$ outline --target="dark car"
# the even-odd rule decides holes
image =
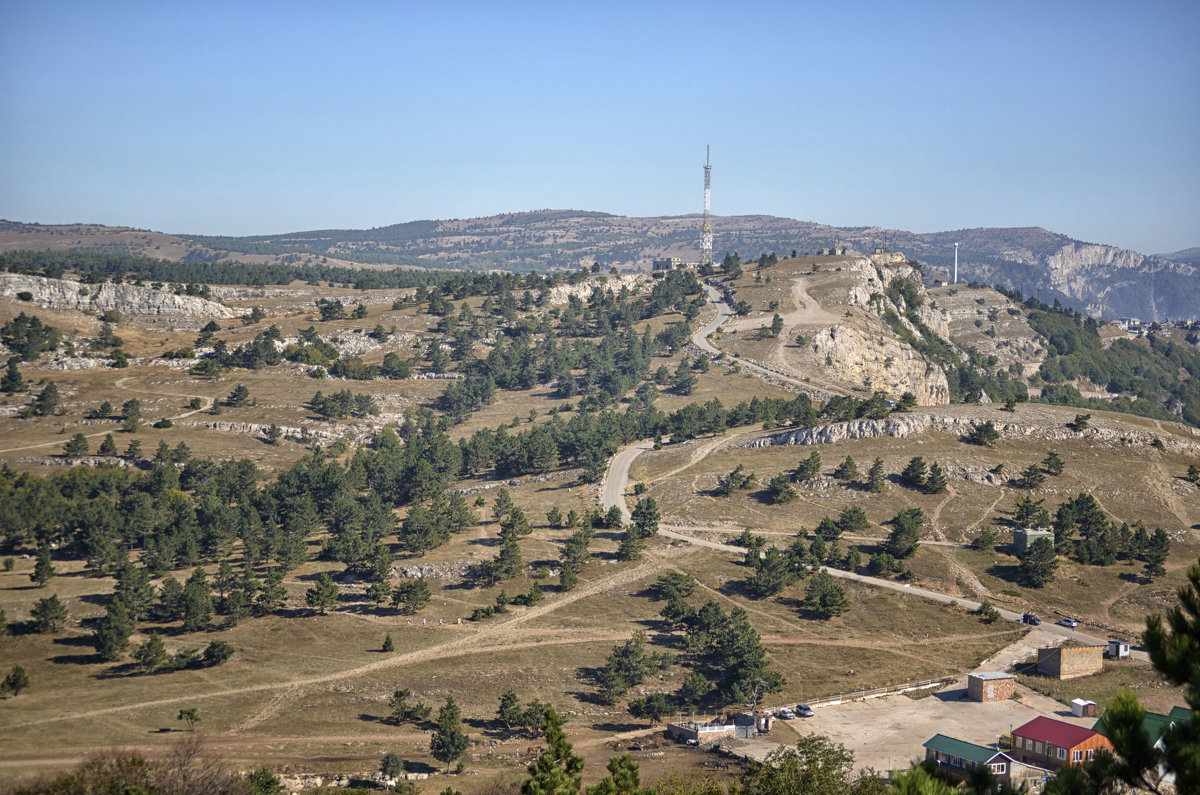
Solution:
[[[630,749],[636,751],[640,751],[644,750],[644,745],[641,743],[634,743],[630,745]]]
[[[795,711],[798,716],[804,718],[813,717],[815,713],[809,705],[803,704],[797,704]]]
[[[1024,613],[1021,618],[1021,621],[1027,625],[1036,626],[1041,624],[1041,620],[1037,615],[1030,613]]]

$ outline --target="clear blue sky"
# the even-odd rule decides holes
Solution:
[[[627,215],[666,215],[700,211],[704,145],[713,145],[713,213],[777,215],[838,225],[874,225],[925,232],[971,227],[1038,225],[1079,238],[1154,253],[1200,245],[1200,2],[783,2],[706,3],[422,2],[13,2],[0,5],[0,218],[47,223],[90,222],[207,234],[263,234],[326,227],[362,228],[418,219],[464,217],[546,208],[588,209]]]

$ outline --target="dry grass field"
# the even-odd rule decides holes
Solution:
[[[197,730],[220,756],[246,768],[267,764],[286,771],[368,772],[392,749],[416,766],[438,767],[429,754],[429,727],[384,723],[390,693],[404,687],[435,710],[451,694],[461,705],[473,743],[467,767],[480,775],[455,777],[452,785],[468,793],[524,770],[519,754],[539,741],[500,731],[492,722],[500,694],[511,687],[525,702],[538,697],[568,715],[570,736],[587,759],[588,783],[598,780],[610,755],[652,728],[618,706],[597,704],[587,673],[637,630],[645,630],[655,652],[674,649],[648,587],[666,571],[686,571],[699,581],[694,601],[746,608],[786,686],[769,699],[773,705],[968,671],[1023,635],[1013,625],[983,623],[961,610],[849,583],[850,611],[827,621],[808,620],[798,610],[802,584],[769,599],[751,600],[740,585],[749,572],[739,556],[656,537],[641,562],[616,562],[617,532],[600,530],[578,587],[563,593],[551,573],[568,530],[547,525],[547,510],[586,512],[599,506],[599,489],[570,470],[501,482],[480,477],[461,481],[482,523],[421,557],[397,557],[393,577],[419,566],[432,588],[432,601],[413,617],[367,607],[364,582],[343,580],[339,609],[319,616],[305,608],[305,592],[322,571],[340,575],[341,565],[316,560],[320,538],[310,539],[310,561],[287,574],[288,606],[283,613],[189,634],[171,626],[142,626],[132,643],[160,628],[169,652],[224,639],[238,650],[219,668],[141,676],[127,660],[105,664],[93,652],[89,636],[113,589],[113,580],[84,571],[81,562],[56,561],[59,572],[44,589],[31,585],[32,557],[21,556],[0,577],[0,602],[10,622],[25,621],[38,598],[56,592],[71,614],[66,630],[52,635],[24,634],[0,639],[0,672],[21,663],[32,679],[29,689],[0,703],[0,781],[72,764],[99,746],[159,751],[180,736],[179,709],[195,707],[202,718]],[[974,447],[945,431],[799,447],[747,447],[744,443],[773,432],[748,426],[641,455],[631,475],[658,501],[664,523],[703,528],[702,535],[726,541],[748,529],[778,545],[850,505],[862,506],[873,526],[853,541],[867,555],[888,532],[882,523],[904,508],[919,506],[927,517],[921,549],[909,563],[918,584],[955,595],[982,595],[1008,607],[1074,616],[1103,628],[1136,633],[1146,612],[1169,607],[1183,567],[1196,560],[1200,491],[1180,478],[1195,454],[1196,435],[1177,426],[1098,412],[1091,425],[1106,435],[1053,439],[1019,428],[1062,428],[1075,410],[1022,404],[1013,416],[986,405],[934,408],[939,417],[1014,424],[993,448]],[[347,438],[343,459],[370,431],[432,404],[446,387],[444,380],[348,381],[313,378],[291,364],[200,379],[155,357],[192,344],[202,322],[163,323],[129,318],[116,326],[133,361],[129,368],[53,369],[49,361],[21,366],[27,381],[54,380],[62,392],[62,414],[41,419],[12,417],[27,395],[0,402],[0,461],[14,469],[46,474],[71,463],[58,454],[72,433],[86,433],[93,451],[110,431],[121,451],[135,438],[150,456],[160,441],[212,459],[251,457],[269,476],[310,452],[296,440],[267,445],[258,426],[273,424]],[[1036,591],[1011,582],[1017,560],[1004,552],[965,549],[982,527],[1003,528],[1019,492],[1055,505],[1086,489],[1118,520],[1164,527],[1174,540],[1166,577],[1144,584],[1138,566],[1086,567],[1063,560],[1055,583]],[[437,335],[432,316],[390,307],[402,291],[360,292],[295,284],[278,292],[230,291],[229,304],[244,312],[258,305],[269,317],[250,327],[232,319],[218,335],[232,348],[275,323],[285,339],[310,326],[351,343],[366,363],[379,363],[387,352],[418,358]],[[718,344],[764,362],[778,353],[779,341],[746,339],[776,310],[797,325],[818,321],[819,306],[800,306],[841,289],[837,273],[808,274],[803,296],[777,267],[756,287],[751,263],[738,289],[755,306],[743,329],[721,333]],[[520,543],[526,571],[503,585],[473,588],[461,572],[494,557],[500,541],[490,505],[502,484],[535,527]],[[945,466],[950,486],[944,495],[923,495],[891,482],[879,496],[828,477],[843,457],[855,458],[862,478],[876,456],[893,476],[916,454]],[[763,483],[815,451],[822,456],[822,477],[798,487],[800,498],[785,506],[767,505],[755,489],[719,499],[710,494],[718,478],[741,463]],[[451,430],[453,439],[506,423],[545,422],[565,402],[541,387],[497,394],[497,400]],[[718,397],[728,408],[743,400],[794,393],[714,364],[687,397],[663,389],[656,405],[665,412]],[[383,414],[367,420],[323,421],[303,406],[316,390],[373,394]],[[1063,456],[1067,470],[1029,493],[986,475],[1000,463],[1012,476],[1051,450]],[[701,756],[655,744],[640,756],[643,778],[700,769]],[[141,400],[146,427],[130,435],[113,419],[87,419],[104,400],[116,407],[133,396]],[[367,318],[319,323],[311,303],[319,295],[368,304]],[[536,580],[546,591],[540,604],[470,622],[474,610],[529,590]],[[79,340],[99,331],[95,317],[38,310],[38,314]],[[676,690],[687,670],[677,664],[630,695]],[[239,383],[250,389],[251,405],[209,411]],[[365,337],[378,323],[397,334],[381,345]],[[1157,682],[1132,677],[1129,684],[1168,699]],[[1157,434],[1164,447],[1122,440]],[[680,317],[667,314],[649,324],[655,332]],[[673,373],[681,355],[655,358]],[[170,429],[148,427],[161,417],[174,419]],[[386,633],[395,640],[395,652],[380,651]],[[814,263],[790,260],[799,273]],[[0,320],[22,308],[4,305]]]
[[[680,569],[693,573],[701,583],[701,597],[749,609],[776,666],[788,676],[788,686],[773,698],[782,704],[830,692],[897,683],[968,669],[1013,639],[1020,630],[988,628],[965,613],[860,587],[851,587],[852,613],[825,623],[802,620],[792,606],[793,593],[754,603],[741,598],[735,585],[745,574],[741,562],[725,554],[658,542],[643,562],[613,564],[602,542],[579,587],[562,595],[550,590],[541,604],[482,622],[457,622],[475,608],[493,601],[500,588],[468,589],[453,580],[435,581],[434,600],[410,621],[387,610],[380,615],[352,603],[327,616],[289,615],[250,619],[231,629],[189,634],[167,633],[168,651],[222,637],[239,650],[222,668],[146,676],[134,674],[127,663],[99,663],[87,641],[86,622],[99,616],[112,581],[65,569],[44,591],[29,586],[29,559],[0,576],[0,588],[10,615],[24,615],[37,597],[54,591],[69,605],[71,629],[54,636],[29,635],[7,639],[0,649],[0,667],[23,661],[34,684],[6,705],[0,724],[9,740],[0,759],[0,770],[9,775],[69,762],[95,748],[100,735],[104,745],[153,749],[171,741],[179,708],[196,707],[201,716],[200,730],[223,756],[245,764],[288,762],[290,767],[362,771],[392,748],[409,760],[430,762],[426,732],[383,724],[389,693],[404,686],[435,708],[448,694],[460,702],[476,743],[470,767],[516,769],[519,763],[509,757],[532,742],[498,733],[489,724],[501,692],[512,687],[525,699],[540,698],[569,713],[573,738],[589,758],[589,770],[601,771],[612,733],[646,727],[619,708],[597,705],[579,670],[600,664],[609,650],[640,627],[659,639],[658,605],[643,592],[665,570]],[[473,538],[460,538],[413,564],[436,565],[474,560],[473,546],[496,531],[493,525]],[[293,606],[323,564],[309,564],[289,574],[287,582]],[[521,545],[528,561],[553,547],[553,534],[542,529]],[[681,674],[673,668],[664,680],[647,682],[646,689],[674,689]],[[503,584],[510,594],[526,589],[533,581],[523,578]],[[397,650],[389,654],[378,651],[385,633],[392,633]],[[513,499],[525,505],[525,494],[518,488]]]
[[[882,524],[906,507],[920,507],[926,518],[921,537],[928,541],[910,565],[920,583],[947,593],[966,596],[980,594],[1014,609],[1035,608],[1130,632],[1139,631],[1145,614],[1168,607],[1186,566],[1195,563],[1200,525],[1200,489],[1181,478],[1195,455],[1196,436],[1188,429],[1128,415],[1095,414],[1091,425],[1115,439],[1071,435],[1053,440],[1015,431],[991,447],[970,446],[948,432],[930,431],[903,439],[887,437],[808,446],[747,447],[745,442],[779,432],[747,429],[716,438],[703,438],[641,455],[631,473],[632,480],[646,483],[668,523],[711,527],[714,540],[730,540],[747,528],[784,547],[800,529],[811,531],[825,515],[834,518],[847,506],[861,506],[873,526],[854,539],[866,557],[891,530]],[[1161,527],[1173,538],[1167,578],[1143,583],[1140,564],[1122,562],[1110,567],[1083,566],[1063,559],[1055,582],[1043,589],[1025,589],[1012,581],[1018,560],[1002,550],[983,552],[965,548],[985,526],[995,529],[1003,543],[1011,538],[1008,526],[1019,494],[1044,502],[1052,515],[1059,502],[1087,490],[1118,521]],[[718,479],[740,464],[762,484],[779,473],[791,470],[815,451],[822,457],[822,478],[797,485],[798,499],[779,507],[763,501],[760,487],[723,497],[712,496]],[[935,409],[936,416],[1000,422],[1031,428],[1060,428],[1077,414],[1075,409],[1022,404],[1013,415],[987,406],[954,406]],[[927,494],[903,487],[894,478],[914,455],[941,464],[948,474],[948,490],[942,494]],[[1066,461],[1066,471],[1035,489],[1015,489],[1006,478],[987,478],[988,471],[1000,464],[1012,475],[1041,460],[1053,449]],[[873,494],[862,488],[866,469],[878,457],[891,477],[883,494]],[[849,455],[861,471],[856,483],[843,483],[830,474]],[[1152,434],[1165,441],[1162,449],[1145,443],[1128,443],[1135,433]]]

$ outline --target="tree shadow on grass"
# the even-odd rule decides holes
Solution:
[[[591,725],[591,729],[607,733],[619,733],[649,728],[646,725],[639,722],[635,723],[621,723],[613,721],[607,722],[599,722]]]
[[[141,676],[149,676],[154,675],[159,672],[148,672],[135,662],[129,662],[112,666],[100,673],[96,674],[94,678],[102,680],[119,679]]]
[[[52,643],[59,646],[86,647],[94,647],[94,641],[92,637],[84,635],[74,635],[76,636],[58,637],[53,638]]]
[[[103,660],[100,654],[72,654],[58,655],[47,659],[50,663],[61,665],[88,665],[102,663]]]
[[[1020,568],[1020,564],[995,564],[986,570],[987,574],[1017,585],[1021,585]]]

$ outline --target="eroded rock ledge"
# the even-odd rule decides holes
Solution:
[[[32,304],[48,308],[100,312],[115,310],[123,315],[140,315],[226,319],[236,316],[233,310],[217,302],[196,297],[178,295],[168,290],[160,290],[129,284],[84,284],[68,280],[10,273],[0,273],[0,295],[15,299],[22,293],[28,293]]]
[[[734,447],[763,447],[781,445],[803,445],[830,444],[850,440],[888,437],[901,438],[928,432],[941,432],[965,436],[977,422],[969,418],[923,413],[894,414],[886,419],[864,419],[791,430],[746,440]],[[1167,434],[1157,434],[1147,431],[1121,431],[1096,427],[1077,433],[1062,427],[994,422],[1002,438],[1016,436],[1054,441],[1077,438],[1110,445],[1135,446],[1149,446],[1157,440],[1166,448],[1194,454],[1200,453],[1200,440],[1194,441]],[[1172,430],[1196,437],[1200,436],[1192,429],[1177,424]]]

